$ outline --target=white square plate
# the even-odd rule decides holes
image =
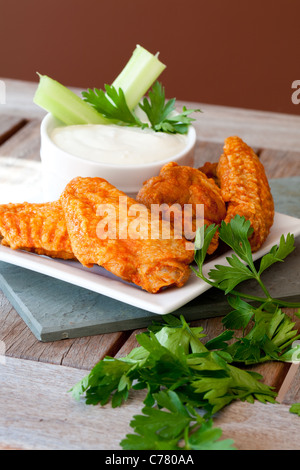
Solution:
[[[165,314],[173,312],[209,289],[209,285],[200,279],[192,272],[189,280],[186,285],[181,288],[169,288],[157,294],[151,294],[134,285],[125,282],[98,266],[89,269],[82,266],[79,262],[58,260],[53,259],[19,250],[14,250],[0,245],[0,260],[79,286],[114,299],[156,314]],[[281,235],[291,233],[296,236],[300,234],[300,219],[277,213],[276,212],[273,226],[267,240],[261,249],[253,255],[255,261],[271,250],[272,246],[279,243]],[[230,251],[205,264],[205,274],[217,264],[227,264],[226,257],[232,252]]]

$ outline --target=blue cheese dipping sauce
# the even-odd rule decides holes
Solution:
[[[155,162],[163,161],[183,151],[187,145],[187,136],[180,134],[171,134],[160,132],[156,132],[151,129],[143,129],[132,127],[125,127],[117,125],[78,125],[57,127],[52,131],[51,138],[56,145],[61,149],[73,155],[86,160],[112,165],[129,166],[133,166],[147,164]]]
[[[113,125],[82,125],[66,126],[49,113],[43,119],[41,125],[41,142],[40,153],[42,165],[42,181],[44,202],[54,201],[58,199],[68,183],[75,177],[99,177],[104,179],[120,190],[132,197],[136,195],[146,180],[159,174],[163,164],[173,161],[181,165],[194,166],[194,155],[197,135],[194,126],[189,126],[188,134],[169,134],[146,129]]]

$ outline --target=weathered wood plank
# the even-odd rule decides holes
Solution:
[[[274,150],[267,148],[261,151],[260,155],[260,159],[264,166],[266,171],[267,176],[269,179],[272,178],[291,177],[300,175],[300,152],[296,152],[283,150]]]
[[[78,338],[73,341],[67,352],[63,355],[61,364],[67,366],[91,370],[94,366],[97,363],[106,356],[114,356],[126,341],[128,337],[128,332],[117,332],[115,333],[110,333],[101,335],[97,335],[89,337]],[[52,349],[51,343],[49,346],[50,350]],[[48,357],[46,351],[44,357]]]
[[[107,355],[114,355],[121,347],[128,337],[128,333],[124,332],[119,332],[103,335],[97,335],[85,338],[68,339],[54,342],[42,343],[38,341],[8,301],[4,295],[0,291],[0,321],[1,325],[0,336],[0,340],[5,350],[5,356],[43,362],[47,362],[59,365],[60,364],[81,369],[89,370],[100,360]]]
[[[1,370],[0,419],[0,448],[42,449],[59,450],[84,450],[101,449],[112,450],[120,448],[119,443],[132,430],[129,425],[133,415],[140,413],[145,395],[145,391],[137,391],[132,393],[127,403],[117,409],[112,409],[110,404],[103,407],[88,406],[82,401],[76,402],[67,391],[84,377],[84,373],[78,369],[14,359],[8,357],[0,366]],[[252,404],[236,402],[230,405],[216,415],[215,424],[223,430],[223,438],[234,439],[236,448],[240,450],[254,449],[261,450],[277,450],[300,449],[299,438],[300,424],[299,417],[288,412],[289,407],[284,405],[266,405],[259,403]]]
[[[196,128],[198,140],[219,143],[229,136],[237,135],[243,139],[246,143],[252,147],[289,151],[300,151],[300,116],[291,115],[227,107],[190,102],[185,104],[190,108],[194,109],[200,107],[204,113],[196,116],[196,120],[193,124]]]
[[[7,140],[15,133],[26,124],[26,120],[22,118],[13,116],[9,116],[2,114],[0,114],[0,145],[4,143]]]
[[[278,393],[278,401],[281,403],[291,405],[294,403],[300,403],[300,367],[299,363],[292,363],[289,370]]]
[[[296,372],[290,386],[288,391],[284,398],[283,403],[286,404],[292,405],[294,403],[300,403],[300,369],[299,364],[295,364],[297,365],[293,365]]]
[[[214,421],[215,425],[223,430],[222,438],[233,439],[238,450],[300,450],[300,443],[299,439],[300,427],[300,421],[298,416],[292,415],[289,411],[289,406],[276,404],[264,404],[257,402],[253,404],[242,402],[235,402],[220,412]]]
[[[198,168],[202,166],[207,162],[215,163],[218,162],[223,150],[223,143],[219,143],[202,141],[197,141],[195,149],[194,164],[195,167]]]
[[[133,349],[140,346],[136,338],[137,335],[146,331],[148,330],[146,329],[139,329],[132,331],[127,339],[127,340],[117,352],[114,357],[119,358],[127,356],[132,350]]]
[[[113,410],[109,404],[104,408],[87,406],[82,402],[76,402],[67,391],[86,374],[77,369],[10,358],[6,358],[5,364],[0,364],[1,389],[0,400],[0,447],[10,446],[14,448],[31,449],[69,450],[118,449],[121,440],[129,430],[129,424],[131,417],[139,411],[142,405],[141,392],[137,394],[118,410]]]
[[[14,133],[11,138],[3,143],[0,147],[0,156],[6,156],[34,160],[40,160],[40,120],[34,119],[25,124],[18,132]]]
[[[47,113],[42,109],[33,103],[33,99],[38,83],[17,80],[5,78],[1,78],[5,82],[6,88],[6,104],[1,107],[3,113],[18,116],[25,117],[29,119],[41,118]]]

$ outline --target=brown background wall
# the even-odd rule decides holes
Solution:
[[[89,87],[103,87],[104,83],[111,83],[128,60],[137,43],[154,53],[160,50],[160,58],[168,66],[160,78],[166,88],[166,96],[184,100],[281,112],[299,114],[300,106],[292,103],[292,81],[300,79],[299,40],[300,1],[293,0],[108,0],[0,0],[0,77],[14,78],[37,81],[36,71],[54,78],[68,86]]]

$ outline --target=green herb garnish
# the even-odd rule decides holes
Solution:
[[[104,90],[96,88],[82,92],[82,98],[55,80],[45,75],[38,74],[40,81],[34,97],[34,103],[49,112],[65,125],[96,124],[114,124],[139,127],[143,129],[149,127],[156,131],[183,134],[187,133],[189,126],[194,119],[188,116],[192,113],[200,110],[189,110],[184,107],[181,113],[176,113],[175,106],[175,98],[165,101],[165,88],[156,80],[166,67],[158,58],[158,54],[154,55],[138,45],[124,68],[111,85],[104,85]],[[137,105],[143,110],[149,122],[142,122],[135,113]],[[148,99],[145,95],[153,84],[153,88],[149,91]]]
[[[291,405],[290,410],[289,408],[290,413],[297,414],[299,417],[300,415],[300,403],[293,403],[295,404]]]
[[[121,446],[126,450],[224,450],[234,450],[233,445],[233,441],[229,439],[223,440],[219,440],[223,432],[218,428],[213,428],[213,420],[203,418],[193,406],[184,406],[177,393],[171,390],[167,390],[152,394],[158,407],[146,406],[142,409],[142,415],[134,416],[131,426],[134,430],[136,434],[131,434],[121,441]],[[180,439],[182,442],[180,448],[177,444]]]
[[[165,97],[165,91],[161,84],[157,80],[149,92],[149,98],[145,97],[142,103],[139,104],[140,108],[144,111],[150,122],[152,130],[173,133],[179,133],[183,134],[187,133],[189,126],[194,119],[189,117],[189,114],[196,112],[201,112],[200,109],[192,109],[188,110],[185,106],[180,114],[175,112],[175,105],[176,101],[174,97],[166,102]]]
[[[217,265],[205,276],[203,272],[204,262],[209,244],[217,229],[217,226],[202,227],[198,230],[195,242],[195,259],[198,269],[192,268],[196,275],[212,286],[225,292],[229,304],[233,309],[222,321],[227,330],[228,337],[218,349],[230,354],[234,362],[243,362],[247,364],[259,363],[271,360],[289,361],[291,357],[300,357],[300,346],[291,347],[292,343],[300,337],[294,328],[295,324],[281,309],[283,307],[300,308],[300,303],[293,303],[273,298],[262,280],[262,275],[265,270],[276,262],[282,262],[295,248],[293,235],[281,236],[279,244],[272,247],[269,253],[263,256],[257,269],[255,266],[248,237],[251,235],[250,222],[237,215],[229,224],[222,223],[219,229],[219,237],[235,252],[226,258],[228,265]],[[254,279],[260,286],[265,297],[260,297],[242,293],[236,290],[237,285],[248,279]],[[240,338],[236,338],[234,342],[230,341],[235,335],[233,331],[230,336],[228,331],[244,329],[250,330]],[[219,340],[216,338],[206,346],[212,350],[215,343],[219,345]]]
[[[111,120],[107,119],[102,115],[92,106],[68,88],[48,76],[39,74],[40,81],[34,97],[34,103],[49,112],[65,125],[96,124],[110,124]],[[121,89],[126,98],[126,103],[130,110],[134,109],[139,102],[166,67],[158,58],[158,56],[152,54],[144,48],[138,45],[127,63],[121,72],[113,82],[112,87],[116,90]]]
[[[105,85],[105,91],[94,88],[94,90],[90,89],[81,93],[85,101],[92,105],[95,110],[106,118],[115,121],[116,123],[120,122],[129,125],[141,127],[143,126],[142,122],[137,118],[133,111],[130,110],[127,104],[124,92],[121,88],[117,91],[113,86]]]
[[[127,449],[173,449],[179,449],[181,440],[185,442],[185,448],[192,448],[231,446],[232,442],[215,441],[221,430],[214,429],[209,435],[206,431],[211,428],[212,415],[234,400],[246,400],[252,402],[256,399],[264,403],[268,402],[275,403],[276,392],[260,381],[261,376],[240,369],[231,364],[232,358],[226,353],[208,350],[201,340],[204,336],[202,327],[190,327],[183,318],[164,316],[165,323],[154,325],[154,331],[149,330],[136,336],[140,347],[133,349],[126,357],[118,359],[107,357],[100,361],[85,378],[72,388],[72,395],[78,399],[83,393],[87,404],[98,404],[105,405],[110,400],[113,407],[119,406],[126,400],[131,389],[144,389],[148,392],[144,402],[143,416],[134,418],[131,425],[136,433],[127,437],[121,444]],[[206,415],[201,417],[195,408],[202,408]],[[179,425],[173,426],[174,421]]]
[[[72,388],[71,392],[77,400],[84,394],[87,404],[107,404],[110,400],[113,407],[119,406],[127,399],[130,390],[144,389],[146,393],[142,414],[134,417],[130,424],[134,431],[122,440],[121,445],[125,450],[176,450],[233,449],[233,441],[220,439],[223,431],[213,427],[214,414],[236,400],[252,402],[257,400],[263,403],[276,403],[276,391],[261,381],[262,375],[237,367],[237,363],[252,364],[270,360],[283,361],[300,361],[300,344],[292,345],[299,336],[292,321],[280,308],[285,306],[300,307],[300,304],[292,304],[272,298],[260,277],[267,267],[284,259],[294,248],[294,237],[290,234],[280,239],[280,243],[261,259],[259,269],[255,267],[249,243],[250,225],[244,218],[238,216],[229,223],[220,226],[220,237],[235,253],[227,257],[228,266],[217,266],[205,276],[203,270],[208,247],[217,227],[209,226],[198,230],[195,245],[195,259],[198,269],[193,268],[195,274],[211,285],[224,291],[232,311],[222,320],[226,329],[219,336],[204,343],[205,334],[202,327],[192,327],[181,317],[166,315],[162,321],[153,322],[145,333],[139,334],[136,338],[140,346],[132,350],[125,358],[106,357],[98,363],[86,377]],[[247,279],[255,279],[259,284],[265,297],[256,297],[243,294],[236,290],[237,285]],[[299,403],[289,408],[292,413],[299,413]],[[244,331],[243,337],[236,337],[236,329]],[[247,302],[245,298],[259,305]]]
[[[165,96],[165,91],[160,83],[156,81],[149,93],[139,105],[149,120],[149,124],[140,120],[136,115],[134,111],[130,110],[126,100],[126,96],[121,88],[117,89],[113,86],[105,85],[105,91],[95,88],[94,90],[90,89],[82,93],[84,100],[91,105],[99,113],[107,119],[114,120],[116,123],[120,124],[145,128],[149,127],[155,131],[184,134],[187,133],[189,126],[194,119],[189,117],[189,113],[200,112],[199,108],[188,110],[185,106],[180,114],[175,112],[175,98],[166,101]]]

